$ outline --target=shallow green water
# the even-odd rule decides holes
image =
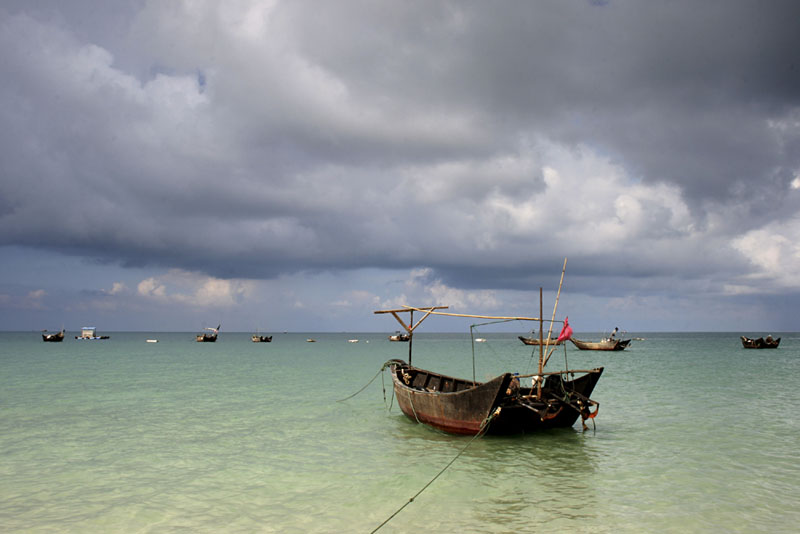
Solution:
[[[796,532],[800,519],[800,423],[796,414],[800,398],[800,334],[785,334],[778,350],[743,350],[736,334],[638,334],[630,349],[619,353],[583,352],[567,347],[568,364],[575,368],[606,366],[593,398],[601,403],[595,429],[582,433],[579,427],[530,436],[469,438],[444,435],[407,420],[392,403],[388,376],[376,378],[361,394],[339,403],[369,382],[388,358],[407,358],[408,344],[390,343],[384,334],[275,334],[273,344],[251,344],[248,333],[222,333],[217,344],[194,343],[192,333],[111,333],[111,340],[84,342],[69,338],[60,344],[41,343],[39,333],[0,333],[0,524],[5,532],[370,532],[402,506],[470,443],[456,463],[378,532],[541,532]],[[450,374],[472,376],[469,335],[421,333],[414,337],[414,364]],[[487,343],[476,344],[476,376],[481,380],[503,371],[530,371],[531,350],[510,334],[486,332]],[[554,356],[550,366],[563,364],[563,350]]]

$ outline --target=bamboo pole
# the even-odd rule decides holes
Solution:
[[[567,258],[565,257],[564,263],[562,268],[562,272],[559,284],[557,295],[554,306],[552,318],[554,322],[559,301],[567,262]],[[544,362],[545,367],[553,352],[552,350],[548,355]],[[548,345],[549,343],[550,335],[552,331],[552,326],[553,322],[551,321],[550,329],[551,329],[548,333]]]
[[[467,314],[449,313],[432,311],[428,314],[435,315],[457,317],[486,319],[499,320],[517,320],[538,321],[542,320],[540,318],[511,316],[493,316],[487,315]],[[427,308],[409,308],[419,311],[427,311]]]
[[[449,306],[433,307],[419,307],[405,306],[405,309],[389,310],[382,310],[374,311],[375,314],[393,313],[414,311],[425,312],[425,318],[429,315],[435,315],[455,317],[476,318],[494,320],[502,320],[541,321],[550,322],[552,321],[536,317],[514,316],[498,316],[471,314],[464,314],[433,311],[440,309],[447,309]],[[564,321],[556,320],[551,322],[560,323]],[[418,323],[422,321],[421,319]]]

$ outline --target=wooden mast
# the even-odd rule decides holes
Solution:
[[[540,295],[539,329],[540,335],[538,371],[537,382],[537,399],[541,399],[543,364],[544,358],[543,349],[544,351],[543,340],[543,322],[542,318],[543,298],[543,291],[541,286],[540,288]]]
[[[408,362],[410,366],[412,363],[412,355],[413,339],[413,335],[410,331],[409,334],[408,357]],[[410,315],[410,319],[409,323],[413,325],[413,310],[411,310]]]

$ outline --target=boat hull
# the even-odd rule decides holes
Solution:
[[[611,351],[620,351],[626,349],[631,340],[630,339],[624,340],[606,340],[598,342],[587,342],[571,338],[572,343],[580,350]]]
[[[562,380],[558,374],[550,377],[544,382],[542,399],[535,399],[535,393],[529,389],[520,389],[517,379],[510,372],[500,375],[484,383],[474,383],[468,380],[459,379],[413,367],[397,359],[390,367],[395,394],[402,412],[411,419],[447,433],[473,435],[480,433],[488,419],[492,416],[485,431],[489,434],[520,434],[555,428],[572,426],[580,416],[589,417],[587,403],[584,411],[575,403],[587,401],[602,372],[600,367],[572,381]]]
[[[199,342],[216,342],[217,338],[217,335],[201,334],[203,335],[197,335],[196,337],[196,341]]]
[[[770,335],[766,340],[763,338],[752,339],[741,335],[741,340],[744,348],[753,349],[771,349],[778,348],[781,338],[778,338],[773,340]]]
[[[522,343],[526,345],[537,346],[541,345],[546,346],[554,346],[563,344],[563,340],[560,341],[556,339],[550,339],[549,342],[545,339],[540,342],[539,338],[532,337],[528,338],[522,336],[518,336]]]

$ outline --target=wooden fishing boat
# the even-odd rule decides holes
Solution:
[[[744,348],[753,349],[771,349],[778,348],[781,338],[774,339],[771,335],[765,339],[760,337],[756,339],[741,336],[741,340]]]
[[[48,334],[45,330],[42,334],[42,338],[44,342],[62,342],[64,338],[65,332],[63,328],[59,332],[49,333]]]
[[[455,378],[412,366],[401,360],[393,360],[390,365],[395,395],[402,412],[411,419],[448,433],[474,435],[482,431],[487,423],[486,433],[496,435],[528,433],[560,427],[571,427],[580,416],[584,421],[595,417],[598,404],[589,398],[603,371],[603,367],[582,371],[562,371],[554,373],[543,373],[546,377],[539,393],[535,387],[520,387],[519,378],[511,373],[504,373],[484,383]],[[574,373],[583,373],[579,378],[569,380]]]
[[[606,339],[598,342],[591,342],[583,341],[573,338],[571,338],[572,343],[580,350],[611,351],[621,351],[628,347],[631,340]]]
[[[553,338],[540,340],[538,337],[530,336],[532,337],[517,336],[523,344],[531,346],[537,346],[541,345],[550,346],[555,346],[563,344],[563,340],[559,341],[559,340]]]
[[[216,342],[218,336],[218,332],[221,326],[219,324],[217,328],[212,328],[206,327],[205,330],[208,330],[212,333],[201,333],[196,336],[196,342]]]
[[[262,336],[257,334],[253,334],[251,337],[251,341],[254,342],[263,342],[267,343],[272,341],[272,336]]]
[[[406,333],[402,333],[398,331],[393,335],[388,336],[389,341],[398,342],[408,342],[410,339],[410,334]]]
[[[401,410],[410,419],[448,433],[474,435],[482,433],[495,434],[520,434],[560,427],[571,427],[579,417],[584,421],[595,418],[599,404],[589,398],[603,371],[602,367],[586,370],[564,370],[552,372],[543,372],[554,347],[547,356],[540,344],[538,373],[527,375],[505,372],[486,382],[475,381],[474,355],[472,380],[453,377],[411,365],[411,344],[407,362],[399,359],[388,360],[385,365],[391,372],[394,392]],[[491,319],[500,322],[515,320],[539,321],[540,330],[544,319],[523,317],[502,317],[441,312],[448,306],[417,308],[407,306],[400,309],[374,311],[378,314],[391,313],[410,335],[430,315]],[[568,337],[571,331],[565,320],[562,334]],[[520,380],[530,378],[530,387],[522,387]],[[425,314],[414,324],[414,311]],[[408,323],[400,317],[400,313],[411,313]],[[540,313],[542,295],[540,288]]]

